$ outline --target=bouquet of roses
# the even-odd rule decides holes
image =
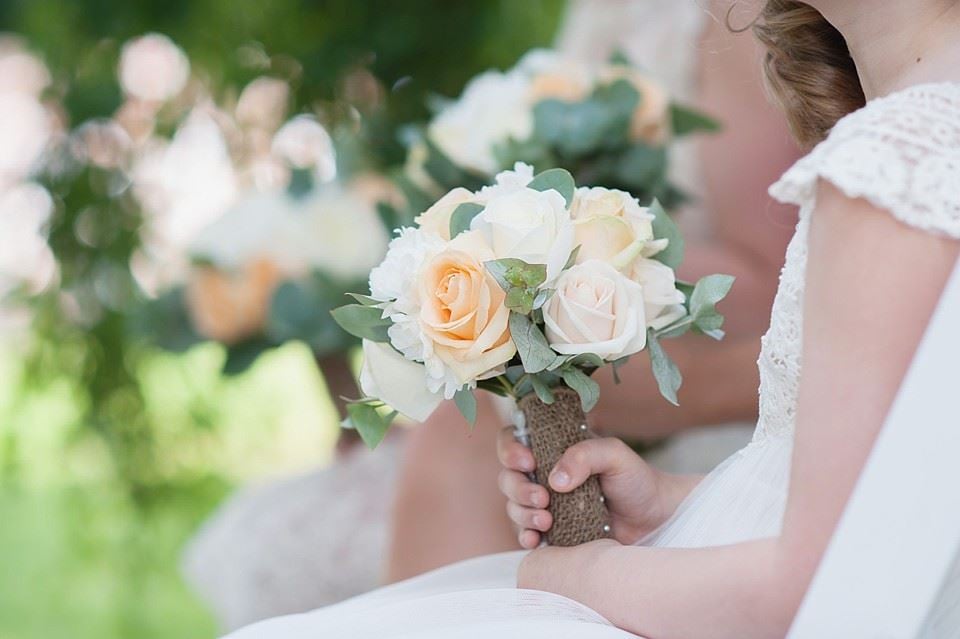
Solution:
[[[376,446],[398,413],[423,422],[443,399],[453,399],[469,422],[476,418],[475,390],[482,389],[517,401],[518,434],[534,449],[540,482],[566,448],[587,436],[585,416],[599,400],[599,386],[590,374],[609,364],[615,368],[646,348],[662,395],[675,404],[682,376],[660,346],[659,340],[693,330],[721,339],[723,319],[715,307],[732,286],[732,276],[711,275],[692,285],[676,280],[674,270],[682,260],[683,244],[675,226],[656,200],[647,208],[626,192],[598,187],[577,187],[569,172],[555,168],[534,176],[531,166],[518,163],[513,170],[498,174],[495,183],[476,192],[454,188],[416,219],[418,226],[399,229],[383,262],[370,273],[370,295],[353,295],[357,302],[332,311],[343,329],[363,339],[364,361],[360,381],[365,397],[348,405],[349,422],[370,446]],[[598,483],[594,479],[572,494],[550,496],[555,523],[547,541],[569,546],[603,536],[609,529]]]

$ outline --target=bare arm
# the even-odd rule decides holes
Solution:
[[[705,549],[672,549],[627,547],[604,541],[574,549],[548,549],[531,553],[521,572],[521,584],[563,593],[588,604],[625,629],[656,639],[709,636],[737,638],[783,636],[787,630],[874,441],[957,256],[959,243],[906,227],[864,201],[848,199],[829,185],[822,185],[810,230],[804,316],[803,373],[800,388],[791,487],[782,535],[778,538]]]

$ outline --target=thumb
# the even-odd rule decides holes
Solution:
[[[632,451],[620,440],[616,438],[588,439],[573,445],[565,451],[551,472],[548,479],[552,489],[561,493],[569,492],[580,486],[592,475],[614,475],[626,470]]]

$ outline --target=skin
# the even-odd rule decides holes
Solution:
[[[663,518],[693,484],[689,477],[673,477],[651,469],[631,452],[602,439],[573,446],[554,468],[550,482],[556,490],[570,490],[590,474],[599,473],[616,513],[615,538],[572,548],[544,548],[528,554],[517,577],[520,587],[551,591],[581,601],[626,630],[655,639],[708,636],[742,638],[784,636],[806,590],[867,457],[960,250],[960,242],[907,227],[863,200],[848,198],[827,182],[820,182],[810,228],[806,291],[804,298],[804,345],[790,488],[782,533],[779,537],[719,547],[692,549],[648,548],[622,545]],[[959,3],[927,2],[897,3],[816,2],[816,6],[847,37],[869,99],[920,82],[960,80],[955,63],[960,25]],[[528,450],[504,438],[499,451],[505,466],[503,485],[524,542],[532,546],[541,531],[538,491],[513,473],[530,463]],[[889,61],[904,59],[892,51],[920,61],[907,68]],[[561,486],[556,480],[564,475],[571,479]]]
[[[795,224],[795,211],[772,202],[765,190],[796,158],[799,152],[789,137],[782,115],[766,101],[759,74],[759,49],[750,37],[734,37],[721,22],[709,21],[701,40],[699,67],[702,78],[698,106],[724,123],[724,132],[703,138],[700,148],[705,194],[703,203],[709,213],[713,234],[707,241],[689,241],[680,277],[693,280],[707,273],[724,272],[738,277],[730,298],[720,309],[727,315],[727,338],[721,343],[693,335],[664,344],[685,375],[679,409],[662,399],[643,355],[619,371],[624,383],[615,386],[609,369],[596,374],[601,386],[601,402],[591,415],[591,424],[600,432],[651,441],[691,426],[755,419],[757,407],[759,337],[766,328],[784,251]],[[408,434],[407,455],[400,472],[387,574],[388,582],[404,579],[456,560],[517,548],[517,535],[503,514],[503,500],[495,481],[500,468],[495,456],[495,438],[503,424],[488,398],[479,395],[478,422],[470,432],[453,406],[446,406]]]

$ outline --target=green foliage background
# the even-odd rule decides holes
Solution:
[[[104,202],[102,176],[87,171],[48,185],[59,203],[50,227],[51,244],[62,267],[61,289],[90,289],[99,278],[109,277],[114,295],[97,310],[94,323],[80,326],[63,315],[56,289],[30,301],[31,328],[26,339],[0,341],[0,639],[205,637],[217,634],[212,618],[179,578],[178,563],[182,546],[203,519],[239,480],[329,460],[336,421],[309,351],[294,343],[268,354],[244,375],[226,380],[219,374],[225,353],[218,345],[204,344],[178,355],[161,352],[133,338],[136,312],[144,300],[130,277],[128,259],[138,244],[139,212],[128,202]],[[108,117],[121,102],[114,73],[120,48],[125,40],[150,31],[165,33],[185,49],[193,67],[225,96],[261,73],[291,80],[296,110],[342,101],[344,72],[366,68],[389,90],[371,137],[375,164],[387,168],[403,159],[396,126],[424,118],[429,94],[456,95],[469,78],[486,67],[508,67],[531,46],[549,44],[562,10],[562,0],[176,0],[154,1],[87,0],[5,0],[0,3],[0,30],[20,34],[45,60],[55,76],[52,92],[64,102],[72,127],[92,117]],[[97,236],[93,243],[76,238],[77,216],[92,209]],[[267,68],[250,61],[268,60]]]

